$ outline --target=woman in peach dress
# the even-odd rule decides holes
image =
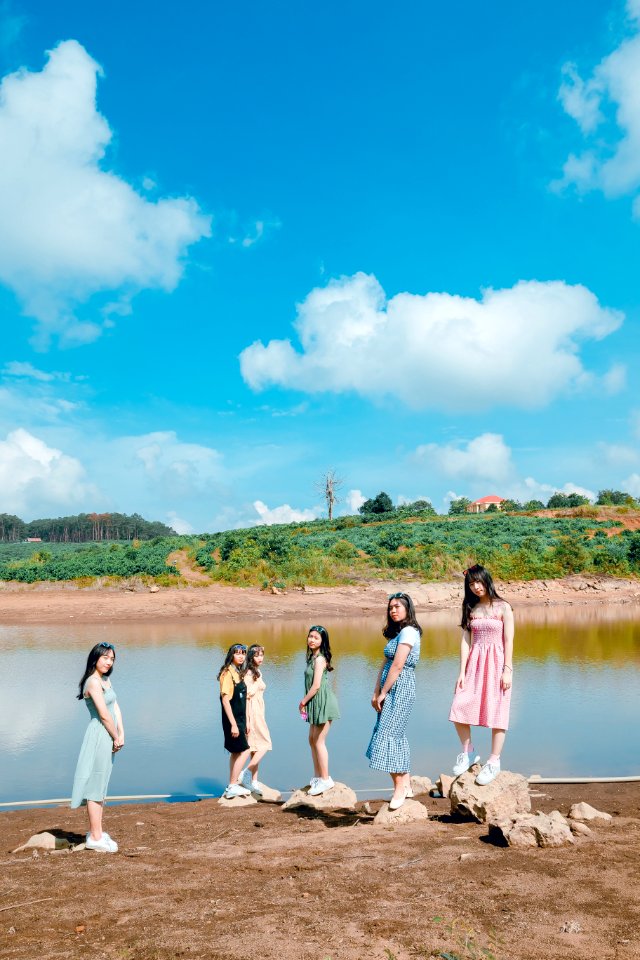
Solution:
[[[263,786],[258,779],[258,767],[266,753],[272,749],[272,743],[265,716],[264,692],[267,687],[260,670],[264,659],[264,647],[257,645],[251,645],[247,653],[245,680],[247,690],[247,720],[248,732],[247,736],[251,753],[250,761],[240,777],[240,783],[257,796],[263,795]]]

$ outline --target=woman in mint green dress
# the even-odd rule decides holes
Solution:
[[[309,739],[314,769],[314,776],[311,781],[308,793],[312,796],[320,795],[333,787],[335,783],[329,774],[329,762],[326,741],[332,721],[340,717],[337,700],[328,679],[328,673],[333,671],[328,631],[322,626],[317,625],[310,628],[307,639],[307,663],[305,671],[305,695],[299,704],[300,715],[310,724]]]
[[[86,836],[86,848],[101,852],[115,853],[119,847],[102,828],[103,806],[111,773],[114,754],[124,747],[124,731],[122,717],[110,679],[115,660],[115,650],[112,644],[102,642],[94,646],[89,654],[85,670],[79,685],[78,699],[84,700],[90,715],[90,721],[85,734],[77,763],[72,792],[71,807],[76,808],[86,803],[89,823],[89,831]]]

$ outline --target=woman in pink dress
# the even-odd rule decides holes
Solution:
[[[475,753],[471,739],[471,726],[475,725],[492,728],[492,743],[490,756],[476,777],[476,783],[483,785],[490,783],[500,773],[500,757],[509,723],[509,715],[513,669],[512,664],[514,629],[513,613],[510,605],[497,594],[490,574],[483,566],[476,564],[465,571],[465,592],[462,606],[460,668],[449,718],[455,725],[462,747],[453,769],[454,776],[459,776],[480,759]]]

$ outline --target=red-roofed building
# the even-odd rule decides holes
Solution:
[[[491,505],[494,505],[499,511],[505,499],[496,495],[488,495],[472,502],[467,506],[466,510],[470,513],[479,513],[486,512]]]

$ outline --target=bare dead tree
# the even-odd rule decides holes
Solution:
[[[339,497],[338,492],[342,487],[344,483],[344,479],[338,476],[334,469],[328,469],[316,483],[316,488],[322,493],[327,505],[328,519],[332,521],[334,505],[339,502],[341,498]]]

